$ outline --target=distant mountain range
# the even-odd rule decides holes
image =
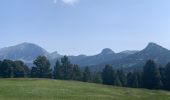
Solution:
[[[73,64],[77,64],[83,67],[86,66],[93,66],[91,67],[95,69],[99,69],[103,68],[104,65],[109,64],[117,68],[124,68],[139,67],[143,66],[148,59],[152,59],[156,61],[159,65],[164,65],[170,61],[170,51],[167,49],[155,43],[149,43],[147,47],[140,51],[134,50],[131,51],[129,50],[118,53],[116,53],[110,49],[108,48],[102,50],[102,52],[96,55],[90,56],[83,55],[75,56],[68,56],[70,60]],[[58,58],[59,59],[64,56],[56,52],[50,53],[46,51],[46,50],[39,46],[31,43],[23,43],[18,45],[17,45],[0,49],[0,60],[6,59],[15,60],[21,60],[28,64],[31,64],[36,57],[40,55],[46,56],[51,62],[53,66]]]
[[[37,45],[29,43],[21,43],[23,44],[14,45],[16,46],[7,47],[0,49],[0,60],[6,59],[15,60],[21,60],[25,62],[26,63],[32,63],[32,62],[37,56],[41,55],[45,55],[46,56],[50,54],[44,49]]]

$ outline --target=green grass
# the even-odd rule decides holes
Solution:
[[[164,91],[155,91],[144,89],[138,89],[124,88],[116,87],[101,85],[87,83],[70,81],[60,81],[56,80],[40,79],[0,79],[0,100],[170,100],[170,92]]]

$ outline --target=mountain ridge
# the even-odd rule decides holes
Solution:
[[[137,50],[128,50],[117,53],[116,53],[112,50],[110,48],[106,48],[104,49],[99,53],[95,55],[88,56],[86,55],[72,56],[68,56],[70,60],[73,64],[77,64],[83,67],[84,66],[103,66],[107,64],[109,64],[113,66],[114,67],[130,67],[142,65],[144,64],[146,60],[151,59],[152,59],[158,62],[158,64],[163,65],[170,61],[170,51],[167,49],[155,43],[151,42],[145,47],[145,48],[139,51]],[[57,59],[59,59],[64,56],[55,51],[56,52],[50,53],[41,47],[35,44],[25,42],[14,46],[13,46],[2,48],[0,50],[0,60],[6,59],[15,60],[21,60],[25,62],[26,63],[32,63],[33,60],[38,56],[42,55],[47,57],[53,65],[54,65]]]
[[[123,68],[132,68],[130,67],[135,68],[133,67],[138,68],[136,67],[140,68],[143,67],[143,66],[146,62],[147,60],[151,59],[158,63],[158,66],[163,66],[169,62],[170,62],[170,51],[167,49],[155,43],[152,43],[152,42],[148,44],[144,49],[140,51],[130,55],[122,59],[115,60],[110,62],[106,62],[96,65],[101,67],[99,68],[102,69],[105,64],[109,64],[113,66],[113,67],[120,68],[120,67]]]

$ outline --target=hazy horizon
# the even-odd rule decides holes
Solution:
[[[61,54],[71,55],[75,55],[84,54],[91,55],[99,53],[103,48],[109,48],[116,52],[127,50],[140,50],[146,47],[149,42],[153,42],[158,44],[168,49],[170,49],[170,8],[170,1],[168,0],[115,0],[51,0],[0,0],[0,10],[1,14],[0,19],[0,33],[1,37],[0,42],[0,48],[11,46],[25,42],[33,43],[38,45],[50,52],[58,51]]]
[[[140,49],[132,49],[134,50],[129,49],[116,52],[117,51],[115,51],[111,48],[104,48],[100,50],[100,51],[93,54],[87,54],[83,53],[77,54],[63,54],[59,52],[56,50],[55,50],[51,52],[49,51],[45,48],[42,47],[44,46],[41,46],[35,43],[27,42],[23,42],[18,44],[7,46],[0,48],[1,49],[10,47],[24,44],[24,43],[28,44],[26,43],[31,44],[33,44],[38,46],[44,49],[49,53],[52,53],[57,52],[58,54],[70,56],[77,56],[81,55],[92,56],[100,53],[103,52],[104,49],[111,49],[113,52],[118,53],[124,52],[127,51],[140,51],[144,49],[151,43],[153,43],[157,45],[162,46],[164,48],[165,48],[169,50],[170,50],[170,49],[169,49],[165,47],[164,47],[163,46],[159,44],[154,42],[150,42],[147,44],[146,45],[146,46],[139,50]]]

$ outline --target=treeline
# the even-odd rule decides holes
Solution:
[[[141,88],[154,89],[163,89],[170,90],[170,63],[169,63],[164,67],[158,67],[153,60],[148,60],[143,68],[143,71],[124,72],[123,69],[119,70],[115,70],[112,66],[108,65],[106,65],[104,69],[100,72],[92,72],[89,67],[86,67],[82,69],[77,65],[72,64],[69,60],[67,56],[64,56],[61,60],[57,60],[55,65],[52,70],[49,60],[46,57],[42,56],[38,56],[34,62],[33,61],[34,66],[30,68],[27,66],[21,61],[16,61],[6,60],[0,61],[0,77],[3,78],[18,78],[22,77],[41,78],[48,78],[64,80],[73,80],[87,82],[97,83],[109,85],[125,87]]]

